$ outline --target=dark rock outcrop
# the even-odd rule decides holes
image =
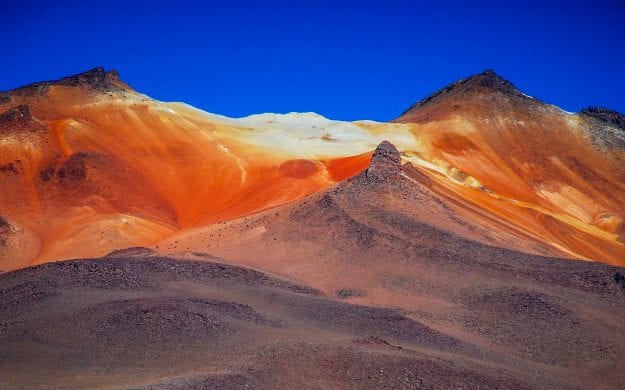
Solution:
[[[386,181],[398,175],[401,170],[401,157],[399,152],[394,145],[387,141],[383,141],[376,149],[372,157],[370,165],[366,172],[366,177],[376,181]]]
[[[60,180],[66,179],[71,180],[84,180],[87,176],[87,163],[91,156],[90,154],[82,152],[78,152],[71,155],[62,165],[56,173]]]
[[[492,69],[488,69],[483,72],[472,76],[466,79],[459,81],[456,87],[462,86],[465,89],[476,89],[480,88],[505,93],[515,94],[519,92],[517,88],[509,81],[498,75]]]
[[[625,116],[621,113],[614,110],[609,109],[600,107],[587,107],[580,111],[580,114],[584,116],[594,118],[599,120],[602,122],[610,124],[619,128],[625,130]]]
[[[8,108],[0,107],[0,136],[5,135],[25,134],[29,136],[35,133],[45,135],[49,128],[41,121],[33,115],[30,107],[25,104],[21,104]]]
[[[42,96],[46,94],[50,86],[77,87],[83,87],[102,92],[113,92],[132,89],[129,85],[120,79],[118,71],[114,70],[107,71],[102,67],[97,67],[81,73],[55,80],[32,83],[12,90],[0,92],[0,105],[11,101],[11,96]]]
[[[22,165],[20,160],[15,160],[14,162],[10,162],[6,164],[0,166],[0,173],[2,173],[7,175],[18,174]]]
[[[119,80],[119,73],[115,70],[105,71],[103,67],[97,67],[75,75],[63,78],[56,82],[57,85],[72,86],[88,85],[98,89],[106,89],[110,87],[112,83]]]

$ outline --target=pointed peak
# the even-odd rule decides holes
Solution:
[[[465,87],[465,89],[476,88],[474,89],[480,88],[508,94],[517,94],[521,92],[509,81],[500,76],[492,69],[487,69],[481,73],[473,75],[463,80],[459,81],[456,86],[459,87]]]
[[[403,112],[400,117],[400,121],[403,116],[419,109],[427,105],[451,98],[472,97],[486,95],[500,95],[511,96],[523,99],[534,99],[524,94],[520,91],[509,81],[499,75],[493,69],[488,69],[480,73],[475,74],[455,82],[439,90],[425,98],[419,101]]]
[[[387,141],[384,141],[378,145],[372,156],[370,165],[366,172],[366,177],[378,181],[385,181],[399,174],[401,170],[401,157],[399,152],[394,145]]]

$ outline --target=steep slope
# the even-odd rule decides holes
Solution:
[[[453,210],[455,217],[474,228],[450,230],[465,238],[527,253],[624,264],[625,138],[620,115],[604,109],[589,109],[575,115],[528,97],[490,70],[460,81],[417,103],[393,123],[333,121],[312,113],[264,114],[234,119],[204,112],[183,104],[158,102],[131,89],[116,73],[99,68],[57,81],[37,83],[0,94],[0,218],[4,221],[0,246],[0,272],[59,259],[100,256],[113,250],[135,246],[149,246],[201,227],[246,216],[299,199],[332,186],[367,168],[372,151],[384,139],[398,147],[403,162],[409,162],[415,169],[404,174],[427,185],[437,199]]]
[[[535,233],[544,240],[575,257],[593,259],[623,264],[625,192],[625,130],[614,111],[610,116],[613,120],[596,120],[587,110],[578,115],[573,115],[521,93],[510,82],[499,77],[491,70],[455,83],[412,106],[395,122],[416,124],[420,137],[429,147],[418,156],[424,160],[441,162],[448,167],[447,173],[462,181],[470,180],[474,186],[489,194],[492,201],[466,188],[448,188],[443,191],[495,214],[510,223]],[[594,110],[604,113],[610,110]]]
[[[625,275],[623,235],[623,116],[608,110],[592,108],[573,115],[529,97],[490,71],[459,81],[415,105],[394,123],[332,121],[314,114],[264,114],[235,119],[202,112],[182,104],[157,102],[134,91],[114,73],[99,69],[53,82],[36,83],[0,96],[0,270],[23,269],[0,274],[0,387],[255,388],[572,388],[625,388]],[[86,259],[24,267],[66,258]]]
[[[390,144],[384,143],[375,151],[370,169],[333,188],[292,203],[255,215],[178,235],[170,241],[159,244],[158,250],[201,261],[203,251],[224,258],[228,261],[283,276],[318,289],[329,296],[352,303],[393,308],[435,330],[494,353],[500,353],[520,363],[540,365],[549,377],[567,381],[568,386],[583,388],[597,385],[599,371],[607,388],[618,388],[625,379],[622,375],[625,356],[618,346],[623,340],[625,301],[625,291],[618,280],[624,269],[594,263],[533,256],[497,247],[530,245],[531,241],[507,234],[505,230],[485,228],[482,220],[458,217],[459,206],[449,205],[432,190],[432,182],[416,180],[425,177],[411,165],[400,166],[399,153]]]
[[[0,95],[0,119],[0,214],[11,226],[15,236],[7,238],[11,247],[0,253],[0,271],[57,259],[102,255],[112,250],[137,245],[147,245],[182,229],[234,218],[287,202],[327,187],[364,169],[368,163],[368,154],[385,134],[373,135],[354,124],[327,120],[315,114],[263,115],[236,120],[205,113],[183,104],[158,102],[136,92],[119,80],[116,73],[97,69],[59,81],[34,84]],[[17,246],[29,249],[16,254]]]
[[[141,388],[249,387],[416,388],[621,388],[625,383],[625,353],[620,346],[625,342],[623,268],[594,263],[531,256],[467,240],[449,230],[471,232],[475,227],[458,218],[423,184],[416,185],[409,173],[413,168],[400,165],[399,152],[386,142],[375,151],[370,169],[330,190],[256,215],[220,224],[197,242],[216,246],[202,250],[221,254],[228,259],[188,252],[184,263],[141,249],[117,252],[106,258],[48,264],[0,275],[0,354],[7,357],[0,364],[4,384],[25,384],[31,387],[59,384],[77,388],[101,385]],[[289,281],[226,263],[244,264],[287,277]],[[190,245],[189,238],[179,238],[177,245]],[[493,243],[507,237],[492,236]]]

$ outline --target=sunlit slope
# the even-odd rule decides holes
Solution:
[[[450,231],[461,236],[487,244],[540,255],[594,260],[615,264],[625,264],[625,238],[623,219],[625,207],[625,132],[612,124],[596,120],[585,115],[571,114],[522,94],[506,81],[489,72],[458,82],[414,106],[395,122],[395,136],[404,142],[398,146],[404,162],[414,166],[402,173],[417,186],[426,187],[461,223],[443,223],[440,217],[425,221],[421,210],[430,209],[429,205],[388,198],[388,210],[398,207],[406,212],[412,206],[415,219]],[[235,248],[248,248],[274,240],[267,231],[273,220],[254,230],[253,239],[223,234],[210,235],[214,228],[184,232],[162,242],[159,247],[171,252],[187,250],[208,251],[220,256],[232,255]],[[380,123],[360,122],[359,126],[375,134],[386,127]],[[266,255],[279,252],[279,248],[270,248]],[[262,257],[260,250],[253,250],[255,258]],[[241,249],[240,259],[247,258]],[[249,222],[241,221],[244,228]]]
[[[526,230],[530,235],[553,245],[571,256],[625,264],[625,227],[623,222],[625,209],[625,130],[609,122],[603,122],[589,116],[569,113],[525,95],[490,71],[453,84],[414,106],[400,117],[396,122],[412,123],[422,143],[429,146],[411,156],[410,161],[433,163],[450,181],[431,174],[439,192],[464,205],[465,210],[475,209],[509,226]]]
[[[153,246],[217,222],[231,220],[292,201],[327,188],[367,168],[373,150],[383,139],[392,142],[402,153],[402,160],[414,166],[412,179],[425,185],[461,219],[511,239],[496,241],[460,230],[455,233],[486,243],[527,252],[624,264],[625,132],[595,118],[565,112],[525,96],[493,74],[486,73],[455,84],[415,105],[394,123],[332,121],[314,113],[264,114],[235,119],[207,113],[184,104],[159,102],[132,90],[113,73],[97,69],[58,81],[34,84],[0,95],[0,271],[58,259],[100,256],[112,250],[135,246]],[[415,211],[424,205],[414,204]]]
[[[398,138],[383,131],[376,134],[349,123],[330,121],[315,114],[263,115],[236,120],[205,113],[183,104],[157,102],[126,87],[118,88],[105,79],[101,88],[89,79],[72,85],[47,84],[43,92],[38,88],[14,91],[2,105],[3,123],[0,156],[1,173],[0,214],[12,225],[8,247],[16,246],[26,235],[32,249],[15,256],[16,250],[6,250],[0,270],[54,259],[102,255],[114,249],[138,245],[148,245],[182,229],[234,218],[297,199],[324,188],[355,174],[367,166],[369,153],[382,138]],[[111,78],[110,74],[100,73],[100,77]]]

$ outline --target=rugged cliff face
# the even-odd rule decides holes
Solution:
[[[163,246],[199,229],[288,203],[328,188],[368,168],[373,150],[385,139],[396,147],[402,163],[411,165],[401,173],[424,185],[461,220],[468,221],[484,234],[460,230],[453,232],[477,241],[523,252],[623,264],[625,260],[623,212],[625,205],[625,137],[617,115],[601,109],[586,110],[580,115],[568,113],[520,93],[513,85],[490,70],[451,85],[414,105],[393,123],[332,121],[312,113],[264,114],[234,119],[204,112],[180,103],[161,103],[135,91],[115,73],[100,68],[52,82],[35,83],[0,95],[0,215],[7,223],[0,250],[0,271],[53,260],[100,256],[111,251],[134,246]],[[369,168],[368,175],[377,176],[376,168]]]

